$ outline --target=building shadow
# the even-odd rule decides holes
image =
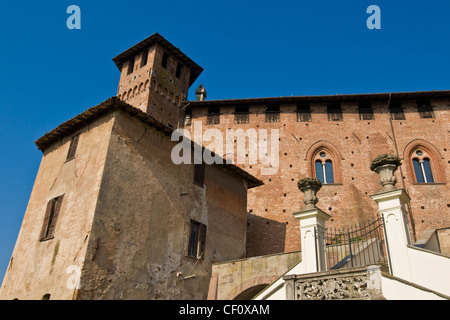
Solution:
[[[272,254],[285,252],[286,224],[270,219],[255,215],[251,213],[247,213],[247,228],[246,247],[247,257],[251,257]]]

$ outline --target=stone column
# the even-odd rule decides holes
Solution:
[[[325,245],[324,241],[325,223],[331,216],[316,207],[318,200],[316,195],[322,185],[318,179],[314,178],[304,178],[298,182],[298,187],[304,194],[304,198],[303,202],[307,205],[301,212],[293,213],[294,217],[300,221],[301,242],[302,250],[302,259],[305,269],[305,273],[317,272],[326,270]]]
[[[380,214],[384,217],[385,227],[385,235],[390,257],[389,261],[392,274],[406,280],[412,280],[411,271],[409,264],[409,260],[407,246],[411,244],[411,240],[407,215],[406,206],[410,199],[404,189],[395,189],[395,177],[393,177],[395,171],[401,163],[398,157],[390,155],[381,155],[372,161],[371,169],[380,175],[380,181],[382,188],[379,193],[370,196],[372,199],[378,203]]]

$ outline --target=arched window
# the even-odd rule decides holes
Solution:
[[[325,151],[321,151],[316,155],[315,160],[315,168],[316,178],[320,180],[322,184],[327,184],[334,183],[333,165],[332,161]]]
[[[413,167],[417,183],[433,183],[434,181],[433,175],[430,163],[430,158],[428,154],[420,149],[418,149],[414,152],[412,161],[413,163]]]
[[[338,149],[330,142],[324,140],[320,140],[311,145],[306,154],[305,160],[308,164],[306,174],[310,177],[316,177],[324,184],[333,184],[338,185],[342,184],[341,163],[342,157]]]
[[[441,163],[444,158],[440,153],[439,150],[430,143],[421,139],[415,139],[406,145],[404,152],[404,159],[408,162],[407,171],[410,178],[413,183],[427,184],[428,183],[445,183],[446,181],[444,168]]]

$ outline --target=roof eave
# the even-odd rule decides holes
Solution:
[[[439,90],[435,91],[398,92],[352,94],[330,95],[297,96],[272,97],[258,98],[230,99],[213,100],[193,101],[188,101],[192,106],[223,105],[248,104],[286,103],[317,102],[349,102],[380,101],[388,101],[390,97],[393,100],[400,100],[431,99],[435,99],[450,98],[450,90]]]
[[[161,45],[164,49],[168,51],[178,59],[187,65],[191,70],[190,82],[190,86],[192,85],[202,72],[203,68],[201,67],[188,57],[180,50],[174,46],[162,36],[158,33],[155,33],[150,36],[142,41],[123,52],[112,59],[116,65],[120,72],[123,64],[127,61],[133,56],[135,56],[141,52],[146,48],[150,47],[155,44]]]

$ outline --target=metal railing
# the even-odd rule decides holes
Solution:
[[[328,270],[367,266],[374,264],[381,264],[388,267],[389,263],[389,251],[387,242],[385,241],[384,230],[384,220],[383,216],[377,215],[377,217],[370,219],[365,223],[356,225],[348,228],[338,229],[330,229],[324,232],[318,232],[316,229],[316,237],[324,237],[320,240],[315,243],[325,243],[325,259]]]

